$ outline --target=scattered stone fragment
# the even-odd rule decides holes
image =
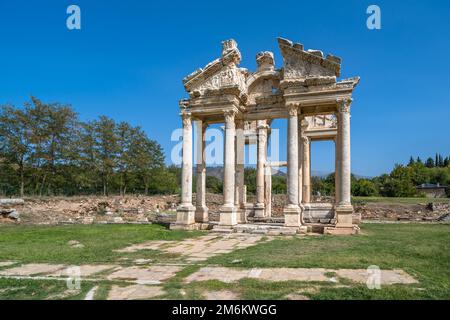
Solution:
[[[15,210],[14,210],[8,214],[8,218],[15,220],[19,220],[20,218],[20,214]]]
[[[134,260],[134,263],[138,265],[141,265],[150,263],[154,260],[150,259],[138,259]]]
[[[67,244],[73,248],[84,248],[84,245],[78,241],[76,240],[69,240]]]
[[[123,287],[113,285],[108,295],[108,300],[141,300],[150,299],[164,294],[165,293],[161,287],[155,286],[138,285],[134,285]]]

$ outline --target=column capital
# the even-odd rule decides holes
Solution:
[[[302,142],[304,145],[309,144],[310,140],[310,138],[304,135],[302,135],[301,138]]]
[[[290,117],[294,117],[298,115],[298,105],[294,104],[290,104],[286,106],[287,108],[288,114]]]
[[[341,98],[343,99],[338,99],[336,100],[338,112],[341,113],[350,113],[350,110],[351,104],[353,100],[352,98]]]
[[[223,112],[225,113],[224,114],[225,122],[228,126],[229,123],[234,123],[236,113],[238,113],[234,110],[227,110]]]
[[[187,111],[183,111],[180,113],[181,119],[182,117],[183,126],[186,127],[191,125],[192,123],[191,113]]]

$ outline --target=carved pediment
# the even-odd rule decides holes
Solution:
[[[287,80],[297,79],[320,78],[324,81],[331,83],[332,82],[336,82],[336,77],[340,76],[341,59],[332,55],[328,55],[325,59],[322,52],[318,50],[305,50],[302,44],[292,42],[282,38],[278,38],[279,46],[284,60],[283,73],[283,78]]]
[[[202,69],[197,70],[183,79],[183,83],[187,92],[192,96],[200,96],[212,91],[235,89],[235,92],[239,95],[246,93],[246,84],[245,84],[248,73],[246,69],[237,67],[241,60],[241,54],[235,41],[233,39],[222,42],[222,54],[221,58],[215,60],[207,65]]]

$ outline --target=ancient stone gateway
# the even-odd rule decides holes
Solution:
[[[179,102],[183,124],[182,187],[181,204],[177,211],[177,220],[170,228],[192,230],[208,226],[208,211],[205,200],[205,132],[208,124],[225,123],[223,192],[224,202],[220,210],[220,221],[214,228],[223,230],[236,228],[240,225],[256,221],[263,223],[271,216],[271,166],[287,166],[287,202],[283,210],[284,216],[283,229],[304,233],[318,225],[325,233],[338,234],[357,234],[359,219],[353,219],[354,210],[351,201],[350,138],[350,109],[352,93],[359,82],[359,77],[336,81],[340,77],[341,59],[332,55],[325,56],[319,50],[305,50],[302,45],[279,37],[278,42],[284,61],[282,69],[275,69],[273,52],[261,52],[256,56],[257,70],[252,73],[238,66],[241,60],[241,54],[234,39],[222,42],[222,56],[205,67],[194,72],[182,80],[190,98]],[[311,204],[310,163],[310,143],[315,140],[334,140],[336,153],[335,186],[335,204]],[[286,118],[288,127],[287,144],[287,162],[271,163],[267,161],[267,139],[272,119]],[[246,189],[244,185],[244,148],[251,135],[257,138],[257,177],[256,203],[246,204]],[[198,136],[196,161],[197,175],[197,196],[196,207],[192,203],[193,149],[193,122]]]

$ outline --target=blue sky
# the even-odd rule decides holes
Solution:
[[[123,120],[143,127],[150,137],[161,143],[168,159],[174,143],[170,141],[171,131],[181,126],[178,114],[178,99],[186,97],[181,80],[186,75],[220,56],[220,42],[231,37],[237,41],[243,56],[241,66],[255,70],[255,54],[264,50],[274,51],[277,67],[283,65],[275,38],[282,36],[304,44],[306,48],[318,49],[343,57],[342,77],[361,76],[361,83],[355,92],[352,110],[352,172],[364,175],[377,175],[391,170],[394,164],[406,162],[411,155],[424,157],[438,152],[450,156],[449,124],[450,120],[450,64],[448,54],[450,50],[450,3],[446,1],[299,1],[266,2],[262,1],[158,1],[71,0],[10,1],[0,0],[0,104],[9,103],[20,105],[34,95],[44,101],[70,103],[85,121],[104,114],[119,121]],[[332,143],[314,143],[312,157],[314,170],[334,171],[334,152]],[[80,5],[82,17],[82,30],[69,31],[66,27],[66,8],[71,4]],[[382,29],[373,31],[366,28],[366,9],[371,4],[380,5],[382,15]],[[276,121],[281,137],[285,136],[285,121]],[[285,158],[286,148],[281,144],[281,155]]]

